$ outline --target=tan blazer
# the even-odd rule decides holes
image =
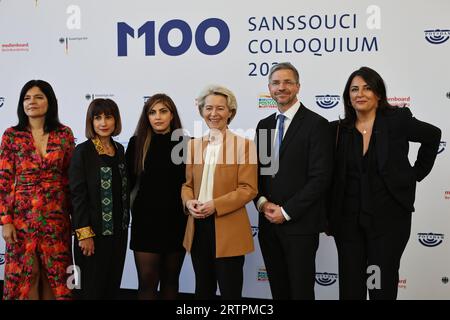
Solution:
[[[227,130],[224,136],[214,174],[213,199],[216,210],[215,217],[216,258],[229,257],[248,254],[254,250],[251,228],[245,205],[257,195],[257,169],[256,148],[253,141],[240,137]],[[198,199],[199,196],[208,137],[199,138],[189,141],[186,169],[186,181],[183,185],[181,193],[184,208],[187,200]],[[194,235],[194,218],[189,215],[184,238],[183,245],[187,251],[191,251]]]

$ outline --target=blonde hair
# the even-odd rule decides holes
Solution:
[[[201,91],[197,99],[198,109],[201,116],[203,116],[203,109],[205,105],[205,101],[207,96],[214,95],[220,95],[225,97],[227,102],[227,106],[232,114],[228,121],[228,125],[232,121],[236,114],[237,110],[237,101],[235,95],[228,89],[222,86],[216,85],[209,85]]]

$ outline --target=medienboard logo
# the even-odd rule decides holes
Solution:
[[[28,41],[27,43],[5,43],[1,44],[1,51],[4,52],[28,52],[30,48]]]
[[[407,281],[406,277],[405,279],[399,279],[398,286],[399,289],[406,289]]]
[[[450,30],[448,29],[443,30],[437,29],[433,30],[425,30],[425,38],[429,43],[434,44],[441,44],[447,41],[450,37]]]
[[[3,107],[5,99],[4,97],[0,97],[0,108]]]
[[[444,234],[430,233],[418,233],[418,239],[421,244],[427,247],[435,247],[439,245],[443,242],[444,236]]]
[[[4,253],[0,253],[0,265],[3,265],[5,262],[5,254]]]
[[[268,281],[268,277],[267,272],[265,267],[259,267],[257,273],[257,281]]]
[[[330,286],[337,282],[338,276],[336,273],[329,273],[326,272],[322,273],[316,273],[315,282],[322,286]]]
[[[272,98],[269,94],[267,94],[263,93],[259,95],[258,100],[258,108],[277,108],[277,103]]]
[[[326,109],[330,109],[335,107],[339,104],[340,100],[340,96],[338,95],[330,95],[326,94],[328,95],[317,95],[315,96],[316,100],[316,104],[320,107]]]
[[[253,237],[256,237],[258,233],[259,229],[257,226],[251,226],[252,234]]]
[[[444,199],[446,200],[450,200],[450,191],[445,191],[444,194]]]
[[[445,150],[446,146],[446,141],[441,141],[439,147],[439,148],[437,153],[439,154],[443,152]]]
[[[86,100],[91,101],[97,98],[110,99],[112,99],[114,96],[114,94],[101,94],[93,93],[91,94],[89,93],[85,95]]]
[[[387,99],[390,105],[401,107],[410,107],[411,105],[411,98],[410,96],[406,96],[400,97],[394,96],[392,97],[388,97]]]

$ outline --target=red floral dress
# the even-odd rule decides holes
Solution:
[[[68,195],[68,176],[67,172],[74,145],[74,139],[70,128],[63,126],[49,133],[46,156],[42,157],[37,153],[31,132],[27,131],[19,131],[13,128],[7,129],[3,135],[0,150],[0,214],[1,224],[13,223],[17,232],[18,243],[6,245],[5,266],[4,299],[27,299],[29,293],[34,256],[39,257],[42,266],[48,275],[48,280],[56,299],[67,299],[71,297],[71,292],[66,283],[68,277],[67,268],[72,264],[71,245],[71,230],[69,214],[70,202]]]

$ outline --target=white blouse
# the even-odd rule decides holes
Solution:
[[[216,144],[208,143],[206,150],[204,165],[202,176],[201,184],[198,201],[204,203],[213,199],[213,195],[214,177],[215,169],[218,158],[219,152],[222,145],[221,143]]]

